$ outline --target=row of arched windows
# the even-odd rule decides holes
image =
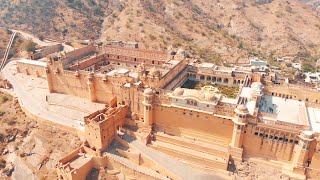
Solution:
[[[188,100],[187,99],[187,104],[190,105],[197,106],[197,102],[196,101]]]
[[[227,84],[229,83],[229,79],[227,78],[215,77],[200,75],[200,80],[203,81],[209,81],[219,83],[223,83]],[[238,80],[234,79],[233,82],[233,84],[243,84],[244,82],[244,80]],[[190,73],[189,75],[188,73],[188,77],[193,79],[197,79],[197,78],[196,74],[194,74]]]
[[[255,132],[254,135],[262,138],[267,139],[274,141],[287,143],[294,144],[292,143],[297,144],[298,144],[298,140],[290,139],[289,139],[284,136],[282,136],[278,134],[279,135],[275,134],[265,134],[262,132],[258,133],[260,132]]]
[[[294,96],[286,94],[273,92],[272,91],[271,95],[274,96],[280,97],[288,99],[296,99],[297,97],[298,96]],[[319,103],[319,101],[320,100],[316,99],[310,102],[316,103]],[[308,102],[309,100],[309,98],[305,98],[304,101]],[[298,99],[300,101],[303,99]]]

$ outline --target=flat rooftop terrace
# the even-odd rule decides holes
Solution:
[[[129,62],[125,64],[127,65],[116,65],[112,64],[108,66],[103,66],[104,69],[100,69],[98,73],[107,75],[108,76],[121,75],[119,76],[128,75],[134,78],[138,78],[138,69],[136,64],[138,63],[134,62]],[[171,60],[161,65],[163,66],[157,65],[155,65],[145,64],[145,67],[146,71],[149,71],[154,67],[158,70],[160,71],[162,77],[163,77],[171,71],[174,67],[178,65],[181,61],[175,60]],[[105,67],[111,67],[107,69]]]
[[[314,108],[307,107],[308,117],[311,125],[311,129],[313,132],[320,133],[320,109]]]
[[[276,120],[289,123],[301,125],[308,125],[308,118],[307,116],[305,103],[297,100],[289,99],[278,97],[266,95],[264,95],[259,102],[259,108],[260,112],[271,114],[276,116]]]
[[[70,167],[77,170],[84,166],[86,164],[90,162],[92,158],[92,156],[87,154],[81,154],[83,153],[79,154],[70,161]]]

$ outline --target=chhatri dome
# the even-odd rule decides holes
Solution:
[[[182,96],[184,92],[184,89],[180,87],[179,87],[175,89],[173,93],[175,96]]]
[[[263,86],[261,82],[255,82],[251,84],[252,97],[253,96],[257,95],[260,96],[263,94],[262,89],[263,91]]]
[[[184,55],[185,53],[185,52],[181,47],[177,52],[176,54],[180,54]]]
[[[209,101],[213,101],[215,97],[215,95],[211,93],[204,93],[205,97],[205,100]]]
[[[150,88],[146,88],[144,91],[144,95],[153,95],[153,90]]]

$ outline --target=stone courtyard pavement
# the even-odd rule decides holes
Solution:
[[[93,112],[103,108],[106,104],[97,103],[93,103],[86,99],[68,95],[55,93],[49,93],[47,86],[47,81],[43,78],[37,78],[29,76],[16,72],[16,62],[11,60],[5,67],[2,71],[3,78],[8,79],[13,86],[13,90],[11,93],[18,97],[20,103],[26,110],[35,115],[43,119],[49,120],[53,122],[72,127],[76,128],[80,130],[84,130],[84,126],[83,117]]]

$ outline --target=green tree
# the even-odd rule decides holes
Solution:
[[[32,40],[28,40],[24,42],[23,42],[20,47],[21,50],[24,50],[28,52],[35,52],[36,48],[36,42],[35,44]]]
[[[100,16],[104,16],[104,12],[102,10],[99,6],[95,6],[94,9],[94,14]]]
[[[303,71],[306,72],[315,72],[316,69],[315,68],[313,65],[306,63],[304,64],[303,65]]]

